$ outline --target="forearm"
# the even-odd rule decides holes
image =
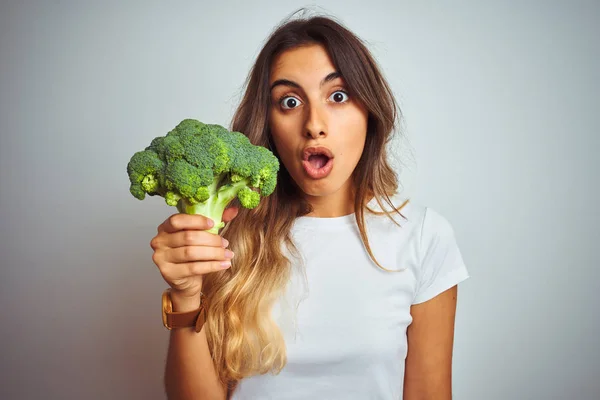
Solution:
[[[165,373],[165,387],[168,399],[173,400],[202,399],[213,400],[223,400],[227,397],[225,389],[218,379],[212,360],[204,328],[197,334],[192,327],[183,329],[175,329],[171,331]],[[188,311],[199,308],[200,300],[179,299],[173,296],[173,307],[175,311]]]

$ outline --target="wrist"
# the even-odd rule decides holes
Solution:
[[[171,299],[174,312],[186,312],[196,310],[200,307],[201,303],[200,293],[191,296],[183,294],[177,291],[171,290]]]

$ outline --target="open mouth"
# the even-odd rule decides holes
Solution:
[[[319,169],[326,165],[330,158],[327,156],[323,154],[313,154],[309,156],[308,161],[311,165],[314,168]]]
[[[331,151],[324,147],[309,147],[304,150],[302,164],[307,174],[314,179],[320,179],[329,175],[333,167],[333,155]]]

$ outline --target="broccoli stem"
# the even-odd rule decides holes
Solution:
[[[205,202],[191,204],[184,199],[179,200],[177,207],[180,212],[188,214],[197,214],[202,215],[213,220],[215,224],[211,229],[206,231],[217,235],[219,231],[225,225],[222,219],[223,213],[228,204],[236,198],[239,191],[249,184],[249,179],[244,179],[235,183],[230,183],[219,186],[225,179],[222,176],[221,179],[216,178],[211,186],[209,186],[210,196]]]

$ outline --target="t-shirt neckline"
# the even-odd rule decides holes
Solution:
[[[355,212],[347,215],[336,217],[318,217],[304,216],[296,218],[294,227],[297,228],[317,228],[315,229],[346,227],[355,224]]]
[[[296,218],[294,228],[326,229],[332,229],[352,226],[357,224],[356,219],[356,214],[354,213],[336,217],[318,217],[304,216]],[[377,207],[377,201],[373,198],[368,202],[367,206],[371,208]]]

